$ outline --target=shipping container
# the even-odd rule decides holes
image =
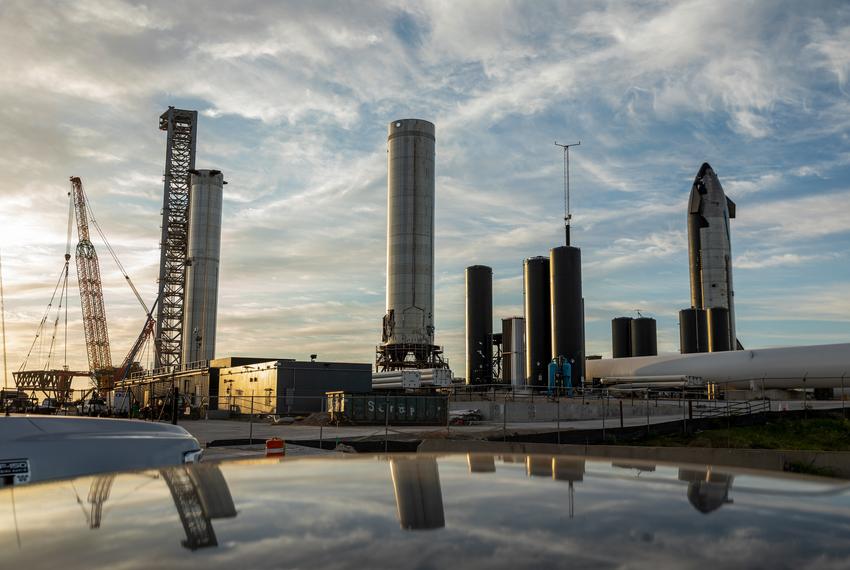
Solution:
[[[386,423],[393,425],[443,425],[447,423],[448,397],[440,395],[366,394],[340,392],[327,392],[327,408],[333,421],[343,421],[357,424],[372,425],[382,425]]]

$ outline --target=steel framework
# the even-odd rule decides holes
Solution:
[[[16,388],[21,391],[28,392],[32,398],[38,392],[42,392],[49,398],[53,399],[61,404],[67,402],[71,396],[71,383],[73,377],[90,377],[90,371],[76,371],[52,369],[50,370],[25,370],[13,372]]]
[[[448,361],[444,358],[442,346],[423,344],[386,344],[376,346],[376,371],[383,372],[410,369],[443,368],[449,368]]]
[[[161,469],[160,473],[169,488],[186,535],[186,539],[181,543],[184,547],[194,551],[200,548],[217,546],[217,540],[210,516],[205,512],[198,488],[190,476],[187,467],[174,467],[167,469]]]
[[[70,177],[72,188],[79,242],[76,247],[76,262],[81,302],[83,322],[89,366],[92,373],[99,381],[99,387],[103,377],[112,375],[112,366],[109,340],[98,257],[94,247],[90,240],[86,201],[81,179],[77,177]]]
[[[188,230],[189,173],[195,166],[197,123],[197,111],[170,108],[160,116],[159,128],[167,133],[162,220],[161,251],[158,298],[160,302],[157,317],[157,326],[155,340],[155,368],[178,367],[181,362],[183,340],[182,335],[184,314],[183,310]]]

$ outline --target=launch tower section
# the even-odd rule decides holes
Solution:
[[[197,112],[170,107],[160,116],[159,129],[167,132],[166,160],[165,164],[159,285],[159,303],[155,343],[156,368],[180,366],[183,347],[183,337],[185,274],[188,238],[189,172],[195,168],[197,121]]]

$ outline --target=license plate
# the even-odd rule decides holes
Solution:
[[[6,460],[0,460],[0,479],[6,484],[21,484],[30,482],[30,465],[28,459],[10,459]]]

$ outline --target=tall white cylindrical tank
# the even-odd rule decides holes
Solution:
[[[190,187],[188,237],[184,307],[183,346],[182,362],[186,364],[215,358],[215,347],[222,213],[223,189],[224,182],[222,173],[217,170],[191,170],[190,175]]]
[[[387,297],[382,340],[385,345],[411,344],[418,345],[433,345],[434,331],[434,288],[433,284],[434,264],[435,148],[435,125],[427,121],[416,119],[404,119],[391,122],[388,128],[388,207],[387,230]]]

